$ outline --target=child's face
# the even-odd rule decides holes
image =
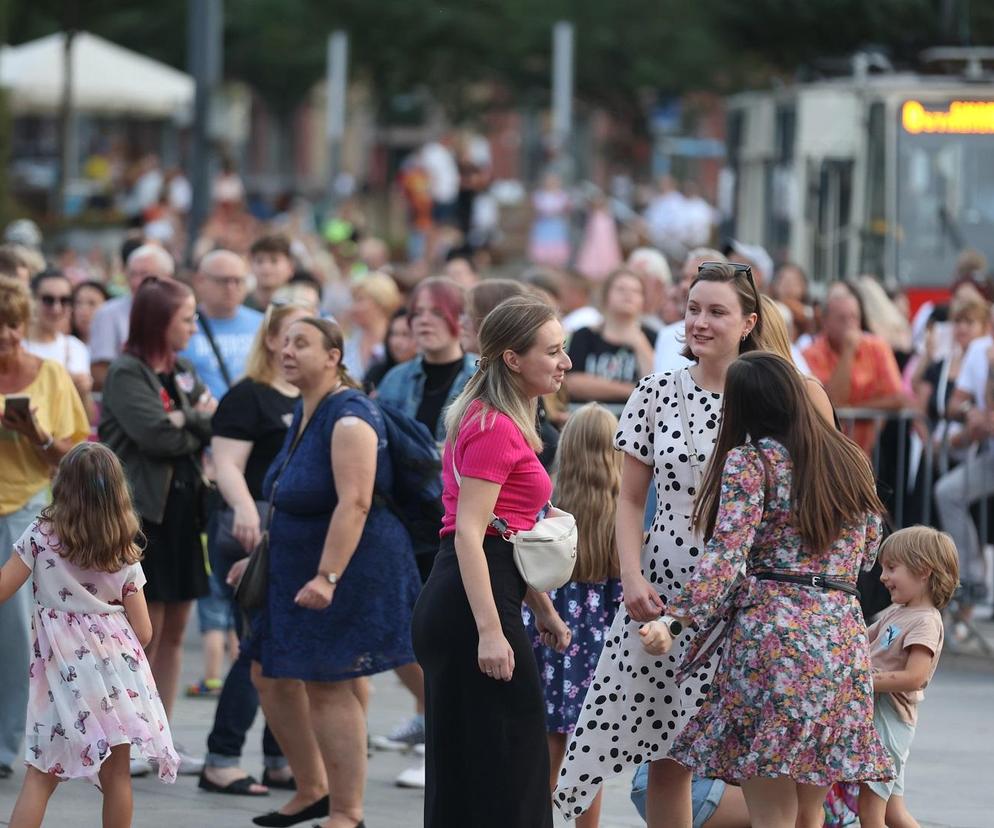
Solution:
[[[928,592],[927,585],[930,572],[926,571],[919,575],[911,571],[906,564],[885,557],[881,562],[882,570],[881,581],[890,593],[891,598],[894,603],[910,606],[932,603]]]

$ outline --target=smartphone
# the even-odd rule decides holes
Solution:
[[[5,417],[9,417],[16,413],[26,417],[30,415],[30,397],[23,395],[16,395],[12,396],[7,396],[5,402]]]

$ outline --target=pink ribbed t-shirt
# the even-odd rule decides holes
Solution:
[[[453,472],[453,458],[461,478],[478,478],[500,484],[501,488],[494,510],[495,514],[506,521],[511,531],[526,531],[532,528],[540,511],[552,495],[552,482],[533,450],[512,420],[502,413],[487,413],[483,429],[477,415],[483,403],[475,402],[468,409],[454,445],[447,443],[443,453],[443,504],[445,509],[440,536],[453,534],[455,529],[458,489]],[[488,528],[488,534],[497,534],[492,528]]]

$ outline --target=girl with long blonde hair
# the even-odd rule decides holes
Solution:
[[[577,560],[572,579],[561,588],[551,592],[550,597],[556,610],[570,627],[573,637],[568,656],[545,646],[527,611],[526,616],[545,696],[551,779],[554,788],[565,752],[567,737],[576,727],[586,690],[590,685],[606,638],[622,598],[614,523],[621,482],[622,454],[614,448],[614,436],[618,427],[617,417],[601,405],[591,402],[573,413],[562,432],[558,456],[559,465],[553,503],[576,516],[578,533]],[[598,825],[601,797],[599,793],[587,812],[577,818],[577,828],[593,828]]]

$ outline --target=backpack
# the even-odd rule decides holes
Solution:
[[[390,492],[374,491],[374,498],[379,498],[388,509],[401,520],[410,535],[415,556],[434,555],[439,548],[439,533],[444,512],[442,497],[441,459],[435,440],[425,425],[390,404],[374,399],[374,403],[382,415],[388,443],[387,448],[393,467],[393,486]]]

